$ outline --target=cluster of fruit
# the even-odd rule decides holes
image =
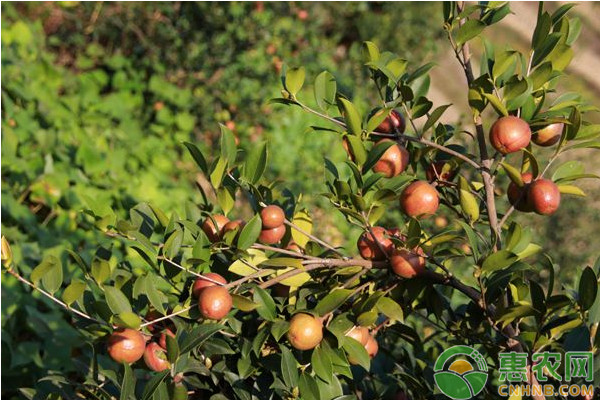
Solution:
[[[518,152],[529,146],[531,141],[540,146],[549,147],[559,142],[564,128],[564,123],[555,123],[548,125],[532,134],[529,124],[520,118],[513,116],[505,116],[497,120],[493,125],[490,131],[490,141],[495,149],[503,154]],[[534,177],[532,173],[527,172],[522,174],[523,188],[512,181],[507,190],[508,200],[515,209],[524,212],[535,212],[542,215],[550,215],[558,210],[560,203],[560,191],[557,185],[550,180]]]

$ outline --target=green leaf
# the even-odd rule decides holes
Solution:
[[[569,161],[564,163],[557,168],[552,176],[553,181],[563,180],[567,179],[572,176],[582,175],[585,172],[583,164],[579,161]]]
[[[167,258],[171,260],[175,258],[179,253],[183,240],[184,233],[180,228],[176,228],[171,234],[165,243],[163,251]]]
[[[262,143],[263,144],[253,146],[253,147],[249,152],[243,168],[242,175],[246,180],[252,184],[256,184],[260,179],[265,171],[268,157],[268,151],[266,142]]]
[[[296,68],[291,68],[286,71],[285,82],[285,87],[288,92],[294,96],[299,92],[303,85],[305,78],[305,67],[294,67]]]
[[[200,169],[205,175],[208,175],[208,165],[205,158],[204,157],[198,147],[193,144],[189,142],[184,142],[184,144],[187,148],[189,152]]]
[[[171,370],[166,370],[155,375],[151,377],[149,381],[145,384],[144,389],[142,396],[142,400],[147,400],[151,399],[154,394],[158,389],[161,384],[169,374]]]
[[[470,19],[463,24],[458,30],[456,34],[456,45],[459,47],[468,41],[479,35],[483,30],[487,26],[479,20],[475,19]]]
[[[385,152],[392,146],[397,145],[397,143],[393,141],[387,140],[379,141],[371,150],[368,155],[368,157],[362,168],[362,173],[365,173],[376,164]]]
[[[237,150],[235,137],[232,131],[223,124],[219,124],[221,132],[220,141],[221,158],[225,159],[227,161],[227,165],[234,166],[237,154]]]
[[[366,370],[368,371],[370,368],[370,358],[364,346],[359,342],[352,338],[347,337],[344,341],[342,346],[349,358],[356,362]]]
[[[136,381],[135,376],[131,368],[128,363],[123,363],[124,372],[123,377],[121,384],[121,391],[119,399],[122,400],[129,400],[134,397],[135,391],[135,385]]]
[[[355,160],[358,165],[361,165],[365,163],[367,159],[367,153],[364,146],[363,142],[359,136],[355,135],[346,135],[345,137],[348,141],[353,155]]]
[[[105,260],[96,257],[92,260],[91,269],[91,274],[95,281],[99,284],[103,283],[110,277],[111,273],[110,267],[109,263]]]
[[[482,265],[482,272],[490,272],[508,267],[517,261],[518,257],[510,251],[506,250],[500,250],[499,252],[493,253],[487,257],[484,261]]]
[[[333,366],[331,356],[330,354],[331,350],[326,344],[326,342],[322,341],[320,346],[316,347],[313,351],[311,358],[311,365],[316,375],[322,379],[327,382],[331,382],[333,374]]]
[[[314,89],[315,99],[317,104],[319,108],[325,111],[335,104],[335,98],[337,91],[337,86],[335,78],[328,71],[323,71],[315,78]]]
[[[117,326],[124,327],[132,329],[138,329],[142,322],[139,316],[132,312],[123,312],[114,316],[114,322]]]
[[[43,276],[53,269],[56,265],[60,263],[60,260],[56,257],[52,255],[47,255],[42,261],[42,262],[35,267],[30,276],[30,280],[35,284],[39,282]]]
[[[403,317],[403,312],[401,306],[397,302],[390,298],[386,297],[381,297],[378,301],[376,306],[378,310],[391,320],[396,321],[403,322],[404,318]]]
[[[478,198],[469,191],[460,189],[459,191],[460,203],[462,209],[464,213],[468,218],[471,223],[472,223],[478,220],[480,215]]]
[[[559,190],[561,194],[569,194],[582,197],[585,197],[586,195],[584,191],[578,187],[573,185],[559,184],[561,185],[557,185]]]
[[[361,124],[362,118],[353,103],[346,99],[340,97],[338,100],[341,106],[340,110],[343,116],[347,126],[348,132],[354,135],[360,135],[362,131],[362,126]]]
[[[104,286],[106,301],[113,314],[120,314],[126,312],[132,312],[131,306],[126,296],[117,288],[113,286]]]
[[[335,289],[318,302],[314,310],[320,317],[336,309],[343,304],[353,291],[345,289]]]
[[[579,289],[578,291],[579,295],[578,302],[583,312],[590,309],[595,302],[598,290],[598,281],[596,276],[592,268],[586,267],[583,271],[579,283]]]
[[[70,305],[79,299],[83,294],[86,288],[86,283],[78,280],[73,280],[67,287],[62,294],[62,298],[64,302],[68,305]]]
[[[321,398],[319,390],[317,383],[314,378],[306,373],[301,373],[298,382],[298,387],[303,400],[320,400]]]
[[[311,234],[313,225],[312,220],[307,210],[303,209],[295,213],[292,219],[292,223],[301,229],[306,233]],[[309,237],[295,229],[292,229],[291,232],[292,239],[302,248],[304,248],[310,239]]]
[[[380,52],[378,48],[374,43],[369,41],[364,41],[361,49],[364,63],[373,63],[378,61],[380,57]]]
[[[293,354],[287,347],[283,346],[279,346],[281,351],[281,363],[282,377],[284,382],[288,388],[295,388],[298,384],[298,365],[296,360]]]
[[[508,116],[508,112],[505,106],[504,105],[496,95],[489,93],[481,93],[489,102],[497,113],[502,116]]]
[[[223,179],[224,174],[227,166],[227,161],[224,157],[219,157],[215,165],[213,170],[210,175],[210,179],[211,183],[214,188],[219,188]]]
[[[162,314],[166,313],[163,300],[164,298],[163,294],[156,288],[154,275],[149,274],[145,276],[145,293],[151,305],[158,311]]]
[[[532,47],[534,50],[539,48],[543,42],[547,37],[550,31],[552,25],[551,18],[548,12],[544,12],[538,16],[536,27],[535,27],[532,39]]]
[[[185,354],[189,352],[202,344],[221,329],[225,328],[223,325],[215,323],[210,323],[206,324],[203,324],[197,327],[184,337],[181,343],[180,350],[180,354]]]
[[[535,49],[534,55],[532,61],[532,66],[534,67],[541,63],[552,51],[558,44],[561,38],[562,38],[562,34],[558,32],[555,32],[548,35],[543,41],[539,47]]]
[[[255,303],[251,300],[243,296],[236,294],[232,294],[233,306],[238,309],[244,312],[248,312],[252,311],[258,307],[258,304]]]
[[[258,238],[260,234],[262,226],[262,222],[259,214],[256,214],[244,227],[241,232],[236,246],[240,249],[245,250],[254,244]]]
[[[274,301],[268,292],[263,289],[259,287],[255,287],[253,297],[254,302],[258,304],[256,310],[260,316],[264,319],[268,321],[274,321],[277,316],[276,310],[276,306]]]
[[[166,342],[167,358],[170,363],[175,363],[179,357],[180,353],[179,346],[176,338],[173,337],[169,335],[166,335]]]
[[[451,106],[451,104],[447,104],[449,105],[444,105],[436,108],[430,115],[423,127],[422,132],[425,132],[435,124],[445,111],[445,110]]]
[[[513,182],[519,187],[523,187],[524,185],[521,174],[516,168],[505,162],[502,162],[501,165],[511,180]]]

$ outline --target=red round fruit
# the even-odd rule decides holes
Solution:
[[[221,236],[224,227],[230,220],[225,216],[220,214],[216,214],[206,218],[202,225],[202,229],[205,233],[211,242],[215,242],[219,240]],[[216,222],[216,227],[214,226]]]
[[[493,147],[502,154],[506,154],[516,152],[526,147],[530,143],[532,134],[528,123],[520,118],[513,116],[506,116],[498,119],[492,126],[490,132],[490,141]]]
[[[555,145],[560,140],[564,126],[564,123],[553,123],[545,127],[534,132],[532,139],[534,143],[540,146],[545,147],[549,147]]]
[[[131,329],[121,329],[115,331],[108,339],[108,353],[113,360],[120,363],[132,363],[138,361],[143,356],[146,344],[146,340],[141,332]]]
[[[408,165],[410,156],[408,151],[402,146],[396,143],[394,143],[385,151],[381,157],[375,164],[372,169],[374,173],[382,173],[387,178],[391,178],[398,175],[404,171]],[[395,142],[390,139],[383,139],[377,143],[386,142]]]
[[[373,235],[368,231],[364,232],[358,239],[357,246],[360,254],[364,259],[381,261],[386,259],[393,249],[394,247],[394,243],[390,238],[391,234],[383,227],[376,226],[371,228]],[[383,253],[381,249],[385,250]]]
[[[216,286],[217,284],[211,281],[202,278],[198,278],[194,283],[192,290],[193,296],[197,298],[202,290],[207,287]],[[202,274],[202,276],[221,283],[226,285],[227,281],[220,275],[216,273],[210,273]]]
[[[288,339],[293,347],[299,350],[310,350],[317,346],[321,341],[323,337],[323,328],[322,321],[308,314],[300,313],[292,317],[287,335]]]
[[[355,326],[349,330],[345,335],[346,336],[351,338],[357,341],[363,345],[364,346],[366,345],[368,341],[371,336],[369,332],[368,328],[360,326]]]
[[[426,171],[426,177],[429,182],[433,182],[439,180],[448,182],[453,180],[456,175],[457,170],[450,168],[449,164],[444,161],[437,161],[430,164]],[[443,167],[448,165],[446,168]]]
[[[507,196],[510,204],[514,206],[516,210],[524,212],[532,212],[533,210],[528,201],[529,183],[533,180],[533,175],[528,172],[521,175],[521,176],[525,186],[521,188],[519,187],[513,182],[510,183],[507,190]]]
[[[284,224],[279,226],[272,229],[265,229],[261,230],[259,237],[259,241],[267,245],[271,244],[275,244],[279,243],[286,233],[286,228]]]
[[[160,346],[161,347],[166,350],[167,349],[166,340],[167,335],[173,338],[177,337],[176,336],[174,332],[171,329],[167,328],[161,333],[161,334],[159,338],[159,342],[158,342]]]
[[[285,214],[283,210],[279,206],[275,205],[269,205],[261,210],[260,216],[261,214],[262,225],[263,229],[271,229],[276,228],[284,224],[285,218]]]
[[[389,134],[398,133],[402,133],[405,131],[406,125],[404,118],[398,111],[392,110],[388,117],[386,117],[384,121],[375,129],[376,132]]]
[[[550,215],[557,211],[560,205],[560,192],[558,186],[552,181],[545,179],[539,179],[532,182],[529,187],[528,196],[528,203],[535,212],[542,215]]]
[[[298,253],[302,253],[302,249],[296,242],[292,241],[290,241],[286,247],[286,250],[293,251]]]
[[[435,213],[439,206],[439,196],[437,190],[427,182],[423,181],[415,181],[405,188],[400,197],[400,204],[404,213],[411,217],[429,216]]]
[[[417,251],[410,251],[406,249],[399,249],[395,251],[390,259],[391,269],[398,275],[403,278],[409,279],[419,275],[425,270],[425,258],[421,256],[423,253],[420,247]]]
[[[151,341],[146,347],[143,355],[145,363],[148,368],[153,371],[160,372],[169,369],[171,364],[166,358],[166,354],[164,349],[160,347],[157,343]]]
[[[232,307],[232,298],[227,289],[222,286],[212,286],[203,289],[200,293],[198,300],[198,307],[200,312],[205,318],[215,320],[220,320],[228,314]]]
[[[224,225],[222,230],[223,234],[229,232],[238,230],[238,234],[245,225],[245,221],[239,219],[237,220],[233,220],[228,222]]]
[[[365,348],[370,358],[374,358],[378,352],[378,343],[374,337],[374,336],[370,335],[367,342],[365,346]]]
[[[158,311],[154,309],[150,309],[146,314],[144,318],[145,320],[149,322],[162,317],[163,315],[158,312]],[[159,323],[155,324],[148,325],[147,327],[148,331],[152,333],[157,327],[158,326],[162,325],[160,321]]]

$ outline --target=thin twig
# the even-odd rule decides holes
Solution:
[[[307,232],[290,221],[286,219],[283,224],[285,224],[296,230],[302,234],[306,236],[313,241],[343,257],[346,257],[343,253],[331,245],[327,243],[313,235]]]
[[[46,291],[38,287],[34,284],[21,276],[12,269],[5,269],[6,272],[13,276],[21,282],[29,286],[36,291],[37,291],[59,305],[66,310],[78,316],[96,323],[103,325],[110,325],[103,321],[98,320],[94,318],[83,312],[69,306],[65,303]]]

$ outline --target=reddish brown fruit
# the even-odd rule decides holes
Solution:
[[[302,253],[302,248],[296,243],[294,241],[290,241],[286,247],[287,250],[296,252],[301,253]]]
[[[261,210],[260,216],[261,214],[262,225],[263,229],[271,229],[276,228],[284,224],[285,218],[285,214],[283,210],[279,206],[275,205],[269,205]]]
[[[349,331],[344,335],[351,338],[359,342],[364,346],[366,345],[370,337],[371,337],[368,328],[359,326],[355,326],[349,330]]]
[[[219,240],[222,234],[223,228],[230,220],[225,216],[220,214],[216,214],[211,217],[207,217],[203,223],[202,229],[208,237],[211,242],[215,242]],[[214,226],[216,222],[216,227]]]
[[[528,200],[529,184],[532,180],[534,175],[528,172],[521,175],[523,181],[525,185],[521,188],[513,182],[510,183],[507,190],[507,196],[510,204],[514,206],[516,210],[523,212],[532,212],[533,210]]]
[[[520,118],[513,116],[506,116],[498,119],[492,126],[490,132],[490,141],[493,147],[502,154],[506,154],[519,151],[524,148],[530,143],[532,134],[528,123]]]
[[[401,391],[400,391],[396,393],[394,397],[394,400],[410,400],[410,398],[405,392]]]
[[[342,145],[347,154],[350,159],[350,160],[355,161],[355,158],[350,146],[348,139],[344,136],[342,141]]]
[[[143,356],[145,348],[146,340],[141,332],[131,329],[122,329],[114,332],[108,339],[108,353],[113,360],[120,363],[132,363],[138,361]]]
[[[428,216],[434,214],[437,210],[439,206],[439,196],[437,190],[427,182],[423,181],[417,181],[412,183],[407,187],[403,191],[400,198],[400,204],[403,211],[410,217]]]
[[[390,263],[393,271],[398,275],[403,278],[409,279],[419,275],[425,270],[425,258],[422,256],[423,252],[420,248],[415,251],[410,251],[406,249],[399,249],[395,251],[390,259]]]
[[[557,211],[560,205],[560,192],[558,186],[552,181],[545,179],[539,179],[532,182],[530,185],[528,193],[528,203],[535,212],[542,215],[550,215]]]
[[[197,298],[200,294],[202,290],[208,287],[216,286],[217,284],[206,279],[198,278],[194,283],[192,290],[193,296]],[[208,273],[201,275],[212,280],[225,284],[227,283],[226,279],[220,275],[216,273]]]
[[[391,234],[384,228],[376,226],[371,228],[373,235],[368,231],[363,233],[358,239],[357,246],[360,254],[364,259],[381,261],[386,259],[387,255],[391,254],[394,247],[394,244],[390,238]],[[383,253],[381,249],[385,251]]]
[[[381,173],[387,178],[391,178],[398,175],[403,172],[404,172],[409,162],[410,155],[408,151],[403,147],[395,143],[386,150],[381,157],[372,168],[373,172],[377,173]],[[390,139],[384,139],[377,143],[386,142],[394,142]]]
[[[166,354],[164,349],[160,347],[158,343],[150,342],[146,347],[143,355],[145,363],[148,368],[153,371],[160,372],[166,370],[170,368],[170,362],[166,358]]]
[[[275,244],[279,243],[284,236],[286,231],[285,225],[281,225],[277,227],[272,229],[263,229],[259,236],[259,241],[267,245],[271,244]]]
[[[370,335],[367,342],[365,346],[365,348],[370,358],[374,358],[378,352],[378,343],[374,337],[374,336]]]
[[[232,298],[227,289],[222,286],[212,286],[202,290],[198,299],[198,307],[200,312],[205,318],[213,320],[220,320],[228,314],[232,307]]]
[[[174,332],[171,329],[167,328],[161,333],[158,344],[159,342],[160,347],[166,350],[167,349],[166,340],[167,335],[173,338],[177,337],[176,336]]]
[[[310,350],[317,346],[321,341],[323,337],[323,331],[322,333],[323,326],[321,321],[311,315],[303,313],[295,315],[292,317],[287,335],[288,339],[293,347],[299,350]]]
[[[456,174],[456,169],[452,169],[448,163],[444,161],[436,161],[429,165],[426,171],[426,177],[429,182],[439,181],[451,181],[455,178]],[[444,167],[445,165],[449,165],[445,168]]]
[[[396,133],[402,133],[405,131],[406,125],[404,118],[400,113],[395,110],[392,110],[389,116],[385,118],[385,119],[375,130],[376,132],[389,134]]]
[[[545,147],[549,147],[555,145],[560,140],[564,126],[564,123],[553,123],[533,133],[532,139],[534,143],[540,146]]]
[[[223,235],[228,232],[234,231],[238,230],[238,234],[245,225],[245,221],[238,219],[239,220],[235,220],[227,222],[223,227],[222,231]]]
[[[149,322],[161,317],[162,317],[162,314],[161,314],[157,311],[153,309],[147,312],[144,318],[145,320]],[[157,326],[160,326],[160,321],[158,324],[154,324],[150,325],[147,326],[148,331],[152,333],[153,331],[157,329]]]

